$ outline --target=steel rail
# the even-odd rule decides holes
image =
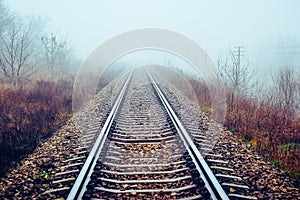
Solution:
[[[148,71],[146,71],[154,89],[156,92],[164,108],[171,119],[183,143],[192,159],[195,164],[196,168],[199,172],[201,177],[205,183],[206,187],[210,193],[212,199],[229,199],[227,195],[211,171],[207,164],[190,137],[173,110],[168,101]],[[99,135],[75,182],[71,190],[67,199],[69,200],[78,199],[82,199],[85,192],[94,168],[101,152],[104,146],[105,141],[108,137],[109,132],[114,120],[118,113],[125,94],[127,90],[132,76],[132,72],[131,72],[125,82],[105,123],[99,134]]]
[[[67,199],[69,200],[82,199],[82,197],[86,189],[86,187],[90,179],[90,177],[96,164],[98,158],[100,154],[108,135],[110,129],[115,117],[116,116],[122,101],[127,89],[130,82],[133,71],[131,71],[126,80],[120,92],[110,113],[99,135],[96,140],[94,145],[79,174],[69,194]]]
[[[179,134],[179,135],[184,142],[184,146],[185,146],[187,150],[195,164],[197,169],[199,172],[201,177],[206,184],[205,184],[210,193],[212,198],[215,199],[225,200],[229,199],[228,195],[225,192],[218,181],[206,162],[201,154],[195,145],[193,141],[176,115],[168,101],[153,78],[147,70],[146,71],[146,72],[148,76],[152,83],[154,89],[159,97],[167,112]]]

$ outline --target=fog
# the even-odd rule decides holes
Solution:
[[[98,46],[108,39],[120,33],[140,28],[158,28],[169,29],[185,35],[199,44],[217,64],[218,57],[225,57],[229,47],[243,46],[245,50],[242,62],[249,63],[249,67],[258,70],[258,77],[262,78],[271,71],[275,71],[284,66],[300,68],[300,2],[296,0],[285,1],[281,0],[251,0],[243,1],[233,0],[219,1],[215,0],[211,1],[198,0],[184,1],[164,0],[142,1],[138,0],[118,1],[114,0],[106,1],[92,0],[88,1],[54,0],[5,0],[10,8],[24,16],[37,15],[48,19],[47,30],[51,32],[59,32],[67,37],[72,44],[78,56],[83,60]]]

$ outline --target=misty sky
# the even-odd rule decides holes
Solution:
[[[84,59],[99,45],[104,41],[117,34],[134,29],[150,27],[171,29],[190,37],[206,50],[210,57],[215,61],[219,55],[223,57],[228,47],[245,46],[245,54],[244,61],[249,61],[251,67],[259,69],[259,73],[262,74],[282,66],[289,66],[300,68],[300,0],[212,0],[208,1],[204,0],[177,1],[173,0],[154,0],[150,1],[134,0],[109,0],[105,1],[101,0],[78,1],[64,0],[5,0],[11,9],[23,15],[37,15],[47,17],[49,21],[47,28],[50,33],[58,31],[71,42],[78,56]]]

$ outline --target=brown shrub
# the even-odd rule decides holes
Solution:
[[[266,160],[268,160],[296,179],[299,185],[300,177],[300,117],[290,115],[290,113],[276,105],[273,105],[268,102],[264,102],[258,103],[252,99],[244,97],[242,98],[236,98],[231,110],[227,110],[226,115],[225,125],[228,129],[237,134],[246,142],[251,144],[253,148],[257,150]],[[195,90],[199,101],[200,105],[205,106],[210,106],[210,99],[209,92],[204,84],[191,79],[190,82]],[[228,97],[227,101],[230,102]]]
[[[72,90],[72,82],[68,81],[60,80],[56,82],[40,80],[35,82],[32,86],[20,87],[16,88],[4,87],[0,88],[0,159],[0,175],[3,175],[7,169],[11,166],[12,161],[17,161],[33,150],[39,143],[43,139],[47,138],[64,123],[70,116],[72,110],[71,106]]]

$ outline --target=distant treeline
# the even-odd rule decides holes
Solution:
[[[78,67],[79,63],[75,58],[70,44],[64,37],[57,33],[49,33],[45,31],[46,23],[45,19],[38,17],[28,17],[20,16],[16,13],[10,10],[3,0],[0,0],[0,82],[13,85],[21,85],[30,82],[31,79],[41,74],[53,77],[60,77],[74,71],[74,68]]]

